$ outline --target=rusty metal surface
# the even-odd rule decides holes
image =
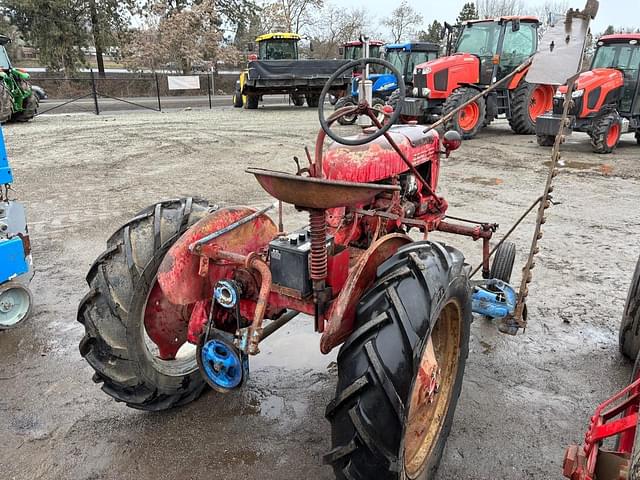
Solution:
[[[253,213],[255,209],[244,207],[229,207],[222,208],[203,218],[183,234],[167,253],[158,271],[158,281],[164,293],[171,302],[177,305],[188,305],[209,296],[212,285],[217,280],[229,277],[233,269],[224,265],[209,265],[209,278],[204,278],[199,275],[199,256],[192,254],[189,250],[189,246],[196,241],[244,217]],[[267,215],[263,215],[226,233],[205,246],[203,251],[208,248],[215,248],[243,255],[265,248],[277,233],[277,227]]]
[[[563,85],[573,76],[581,70],[584,49],[589,28],[590,15],[574,15],[569,12],[566,17],[561,17],[560,21],[548,26],[539,44],[539,49],[534,57],[532,65],[525,79],[530,83],[535,83],[555,85]]]
[[[375,280],[378,266],[393,255],[401,247],[413,241],[409,236],[402,234],[391,234],[383,237],[372,244],[358,259],[356,263],[351,269],[347,280],[339,295],[333,302],[328,312],[325,330],[322,336],[320,348],[323,354],[327,354],[336,346],[343,342],[350,334],[354,327],[355,312],[357,304],[366,290]]]
[[[245,171],[254,175],[262,187],[273,197],[286,203],[292,204],[298,207],[308,209],[326,209],[338,207],[359,205],[368,203],[377,195],[384,192],[392,192],[401,190],[399,186],[348,182],[321,179],[319,178],[298,176],[287,173],[258,168],[249,168]]]

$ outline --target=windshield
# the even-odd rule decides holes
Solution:
[[[496,54],[501,30],[501,25],[497,22],[487,22],[485,23],[476,23],[468,24],[464,27],[455,52],[475,54],[481,57],[491,57]]]
[[[626,71],[637,72],[640,65],[640,45],[637,44],[622,43],[618,44],[610,44],[599,47],[594,58],[592,68],[614,68]]]
[[[4,46],[0,46],[0,69],[2,69],[6,70],[11,68],[10,62],[5,48]]]
[[[286,39],[275,39],[259,42],[259,58],[262,60],[293,60],[297,59],[297,41]]]
[[[354,60],[361,59],[363,55],[363,46],[347,46],[344,51],[344,59],[349,60]],[[380,46],[369,46],[369,57],[374,58],[380,58]]]

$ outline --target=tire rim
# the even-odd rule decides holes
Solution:
[[[348,115],[341,117],[343,118],[345,122],[352,123],[356,121],[357,115],[353,114],[355,115]],[[354,106],[357,104],[350,102],[345,102],[340,108],[348,106]]]
[[[458,302],[452,301],[445,306],[440,314],[422,355],[420,366],[411,394],[408,415],[406,421],[404,440],[404,469],[409,478],[415,479],[424,471],[444,425],[451,401],[459,367],[462,314]]]
[[[529,106],[529,114],[530,118],[534,121],[541,115],[547,111],[552,108],[552,98],[546,88],[539,86],[533,92],[530,99]]]
[[[476,102],[472,102],[460,111],[458,119],[458,123],[461,129],[468,132],[475,128],[479,121],[480,115],[480,111],[478,106]]]
[[[379,112],[376,116],[377,120],[382,124],[384,122],[385,118],[384,110],[384,105],[380,104],[373,105],[373,109]]]
[[[164,375],[178,377],[189,375],[198,369],[197,360],[197,348],[195,345],[185,342],[180,346],[173,359],[162,359],[158,346],[150,336],[145,324],[145,318],[149,315],[158,314],[158,302],[161,302],[164,296],[155,277],[152,286],[149,290],[144,306],[141,312],[140,328],[145,348],[144,351],[145,355],[153,365],[155,369]],[[174,306],[176,311],[184,321],[188,323],[191,309],[187,306],[181,307]],[[151,302],[149,301],[153,294],[154,298]]]
[[[615,147],[618,141],[620,134],[620,124],[616,122],[611,125],[607,134],[606,142],[608,147],[611,148]]]
[[[28,290],[23,286],[19,284],[5,285],[0,291],[0,329],[10,328],[25,320],[30,312],[31,306],[31,296]]]

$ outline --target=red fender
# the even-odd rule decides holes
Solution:
[[[183,234],[181,238],[169,249],[158,270],[158,282],[167,298],[175,305],[188,305],[207,298],[211,295],[212,279],[228,278],[234,266],[209,264],[209,277],[202,277],[198,274],[200,257],[191,253],[188,248],[192,243],[237,221],[255,212],[255,209],[247,207],[226,207],[218,210],[204,217]],[[225,251],[244,255],[264,249],[277,233],[277,228],[273,221],[265,214],[224,234],[207,244],[207,246],[215,245]]]
[[[328,323],[321,339],[320,350],[325,354],[329,353],[332,349],[344,341],[350,335],[354,328],[355,315],[356,307],[362,296],[375,280],[378,267],[385,261],[396,253],[399,248],[413,241],[409,236],[397,233],[387,235],[377,240],[360,256],[351,270],[348,278],[338,297],[333,301],[327,315]]]

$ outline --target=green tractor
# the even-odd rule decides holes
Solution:
[[[5,45],[11,42],[10,38],[0,34],[0,124],[10,120],[24,122],[31,120],[36,114],[39,103],[37,96],[33,94],[29,80],[31,76],[23,70],[12,67]]]

